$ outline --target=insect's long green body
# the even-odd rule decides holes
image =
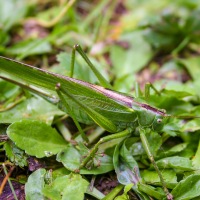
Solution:
[[[0,56],[0,78],[13,82],[23,87],[33,91],[49,99],[54,102],[58,102],[58,97],[55,91],[55,87],[57,83],[61,84],[63,88],[75,98],[84,104],[112,121],[116,125],[116,130],[107,130],[113,132],[118,132],[126,128],[133,128],[139,125],[145,127],[151,127],[155,129],[161,125],[161,119],[167,115],[163,112],[146,104],[138,102],[134,98],[121,93],[110,90],[97,85],[94,85],[83,81],[53,73],[14,61]],[[74,113],[78,121],[87,124],[93,123],[93,121],[83,109],[73,101],[66,97],[66,100],[70,106]],[[65,109],[62,105],[61,107]]]

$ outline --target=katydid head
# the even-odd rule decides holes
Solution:
[[[156,115],[152,124],[152,129],[156,131],[161,131],[162,130],[164,125],[165,125],[168,118],[168,115]]]
[[[145,128],[146,127],[151,128],[153,130],[158,131],[162,130],[163,127],[166,122],[168,115],[163,110],[159,110],[150,106],[146,104],[141,104],[140,110],[137,111],[138,118],[138,122],[140,126]]]

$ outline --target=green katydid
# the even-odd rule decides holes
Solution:
[[[145,135],[145,130],[148,128],[158,131],[162,130],[165,121],[169,116],[162,110],[153,107],[145,103],[136,101],[133,97],[111,90],[112,86],[106,81],[89,60],[79,45],[76,45],[73,50],[72,57],[72,72],[71,76],[73,76],[73,71],[75,56],[75,52],[78,51],[82,56],[96,75],[103,87],[69,77],[56,74],[27,65],[21,63],[4,57],[0,57],[0,78],[1,78],[14,83],[22,87],[32,91],[59,104],[63,110],[70,114],[77,126],[80,132],[83,132],[78,122],[81,122],[87,124],[96,123],[107,131],[115,134],[104,137],[94,146],[87,157],[81,162],[81,167],[84,167],[95,154],[98,150],[99,145],[112,139],[128,136],[137,128],[138,128],[144,148],[148,156],[155,168],[160,178],[164,190],[168,199],[173,199],[167,188],[164,180],[155,162],[150,150],[148,142]]]

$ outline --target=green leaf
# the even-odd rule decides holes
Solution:
[[[130,91],[133,85],[133,74],[137,72],[143,68],[149,61],[152,57],[153,53],[150,46],[144,39],[142,35],[141,31],[133,31],[123,35],[120,39],[121,41],[125,41],[126,42],[130,45],[128,49],[123,48],[118,45],[112,45],[110,52],[110,56],[113,66],[113,68],[115,76],[117,76],[115,89],[116,88],[121,89],[121,91]],[[119,80],[123,78],[123,82]],[[126,83],[125,88],[124,86],[124,82]],[[128,83],[126,79],[128,79]]]
[[[84,198],[84,194],[87,190],[89,183],[79,175],[77,174],[69,174],[71,175],[66,175],[61,177],[57,177],[50,185],[46,185],[44,189],[43,190],[43,194],[50,199],[59,200],[83,200]]]
[[[133,147],[134,144],[138,144],[138,141],[141,139],[138,137],[130,137],[129,139],[125,140],[125,143],[127,148],[133,156],[135,155],[142,154],[139,149],[140,149],[142,145],[143,144],[139,145],[138,149],[134,149],[138,147],[136,146],[137,147]],[[144,148],[143,151],[141,152],[144,152]],[[138,151],[140,153],[137,153]],[[135,151],[136,153],[134,153]]]
[[[19,86],[17,86],[13,84],[6,81],[0,79],[0,102],[2,102],[10,98],[17,93],[19,93]]]
[[[16,165],[19,165],[21,167],[27,166],[27,161],[26,161],[28,157],[25,153],[25,152],[18,148],[13,142],[9,141],[7,141],[4,145],[4,149],[6,153],[6,155],[9,159],[12,162]]]
[[[161,158],[164,157],[168,157],[176,154],[182,151],[187,148],[188,143],[187,145],[187,143],[182,143],[177,145],[176,145],[169,149],[162,152],[163,151],[158,152],[158,153],[157,157]]]
[[[179,132],[181,127],[180,126],[178,123],[178,120],[176,119],[171,118],[165,126],[164,125],[163,131],[169,135],[174,137],[178,134],[176,133]]]
[[[192,77],[194,81],[195,80],[198,81],[200,76],[200,72],[199,67],[200,57],[198,56],[194,57],[190,57],[186,59],[180,59],[180,62],[185,66]]]
[[[156,19],[153,23],[149,23],[148,27],[146,24],[144,35],[147,41],[154,47],[155,51],[160,51],[165,53],[169,53],[172,51],[177,54],[179,52],[184,49],[193,38],[191,33],[188,29],[184,24],[185,19],[181,18],[179,13],[175,13],[175,12],[171,10],[171,11],[163,13],[162,15],[158,16],[157,17],[157,21]],[[199,21],[197,20],[192,20],[195,21]]]
[[[8,54],[15,55],[19,56],[18,57],[18,59],[22,59],[28,56],[32,55],[36,55],[40,54],[49,53],[52,49],[50,43],[45,39],[33,39],[35,40],[30,39],[29,40],[21,41],[9,48],[7,48],[5,52]]]
[[[173,81],[171,85],[169,83],[167,90],[166,88],[161,92],[167,96],[176,97],[177,99],[181,99],[185,97],[192,96],[192,94],[187,91],[186,90],[186,86],[183,85],[183,84],[175,82],[173,84]],[[170,91],[170,86],[171,86],[171,90]],[[191,90],[190,88],[190,92],[192,92]]]
[[[43,197],[42,191],[44,187],[45,183],[44,179],[46,172],[46,170],[44,169],[38,169],[30,175],[26,184],[25,183],[25,188],[26,200],[44,200],[44,195]]]
[[[127,74],[137,72],[144,67],[147,62],[151,59],[153,53],[150,47],[146,41],[143,38],[140,31],[136,31],[122,36],[121,40],[127,41],[130,42],[130,48],[126,49],[123,49],[122,47],[114,45],[111,49],[111,58],[114,68],[116,72],[115,74],[119,77],[121,77]],[[134,66],[132,65],[134,62]],[[120,73],[116,73],[119,72],[120,70]]]
[[[159,168],[162,169],[173,168],[179,170],[193,170],[192,163],[193,162],[189,159],[184,157],[176,156],[172,156],[174,157],[168,157],[161,159],[156,162]]]
[[[71,172],[65,168],[63,167],[53,170],[52,174],[52,178],[55,179],[58,177],[70,174]]]
[[[13,108],[3,112],[0,112],[0,122],[9,124],[24,119],[38,120],[51,124],[54,118],[54,116],[59,115],[63,115],[63,112],[59,110],[56,106],[48,102],[40,97],[36,96],[29,98],[18,104],[14,107]],[[12,92],[14,91],[10,90],[10,93],[14,93]],[[16,89],[14,88],[12,89],[14,90]],[[8,94],[7,94],[8,96],[10,95]]]
[[[185,132],[194,132],[200,130],[200,122],[199,124],[200,120],[198,119],[194,119],[188,122],[182,127],[182,131]]]
[[[150,133],[146,135],[148,141],[150,145],[151,152],[152,152],[154,156],[156,153],[160,148],[162,144],[162,139],[160,135],[156,132],[151,131]]]
[[[80,164],[81,160],[81,156],[79,152],[75,147],[70,144],[66,146],[65,149],[64,149],[59,153],[58,154],[56,160],[60,162],[62,162],[62,163],[68,170],[73,171],[79,169]]]
[[[9,29],[15,24],[18,22],[25,16],[28,9],[28,2],[25,0],[19,0],[21,1],[13,0],[10,0],[6,1],[0,1],[0,27],[7,31]]]
[[[41,11],[37,13],[36,18],[36,19],[40,21],[40,20],[44,21],[48,21],[47,22],[52,20],[54,18],[58,16],[60,12],[62,12],[63,7],[61,6],[57,6],[53,5],[55,6],[50,7],[47,9],[41,10]]]
[[[121,144],[118,144],[115,148],[113,159],[113,162],[116,174],[119,182],[124,185],[129,185],[127,184],[133,183],[134,184],[134,188],[135,190],[140,179],[140,175],[138,166],[136,162],[132,160],[134,159],[133,157],[130,162],[131,163],[125,163],[127,162],[127,158],[130,156],[125,149],[125,147],[122,151],[122,155],[125,155],[124,160],[123,162],[123,159],[120,159],[120,150]],[[131,165],[131,169],[130,167]]]
[[[138,186],[138,190],[141,192],[143,192],[147,194],[152,197],[156,198],[157,199],[163,199],[165,197],[165,193],[161,190],[155,190],[157,189],[153,187],[142,183],[139,183]]]
[[[156,171],[144,170],[142,171],[141,172],[141,176],[145,183],[155,185],[161,185],[160,180],[160,179],[157,172]],[[168,188],[174,188],[177,183],[177,178],[176,174],[174,170],[168,170],[166,169],[161,171],[163,177]]]
[[[126,141],[128,141],[128,139],[124,141],[123,145],[122,145],[119,154],[120,152],[120,159],[131,169],[139,169],[139,167],[136,161],[130,152],[127,148],[126,145]],[[139,172],[138,175],[139,177]]]
[[[146,153],[143,147],[141,142],[136,142],[132,144],[129,149],[130,153],[134,156],[140,156],[146,154]]]
[[[129,83],[133,83],[136,82],[136,77],[132,75],[134,74],[127,74],[123,76],[118,78],[118,79],[115,80],[114,85],[114,89],[117,91],[125,92],[126,93],[130,93],[132,88],[132,84]]]
[[[188,177],[181,181],[179,183],[172,191],[171,194],[173,195],[174,199],[179,200],[189,200],[198,196],[200,196],[200,189],[199,191],[200,185],[200,175],[193,174],[193,175],[188,176]]]
[[[50,126],[44,123],[45,122],[26,120],[21,120],[10,125],[7,130],[7,133],[11,140],[20,148],[30,155],[33,155],[39,158],[46,157],[56,154],[66,147],[67,146],[67,142],[57,133],[57,131]]]

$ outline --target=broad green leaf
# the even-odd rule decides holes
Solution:
[[[54,6],[47,9],[44,9],[44,10],[37,13],[36,19],[39,20],[43,20],[48,22],[52,20],[54,18],[62,11],[63,7],[61,6]]]
[[[10,98],[17,93],[19,93],[19,86],[17,86],[1,79],[0,80],[0,102],[2,102],[9,99]]]
[[[66,175],[69,175],[71,172],[65,168],[63,167],[53,170],[52,174],[52,178],[55,179],[58,177]]]
[[[200,196],[200,175],[196,175],[194,174],[187,177],[178,183],[178,185],[172,190],[171,194],[173,195],[174,199],[179,200],[189,200],[198,196]]]
[[[152,187],[152,186],[141,183],[139,183],[138,186],[138,190],[147,194],[150,196],[155,198],[159,200],[164,198],[166,194],[165,195],[164,191],[160,190],[156,190],[156,188]]]
[[[152,152],[154,156],[156,153],[160,148],[162,144],[162,139],[160,135],[156,132],[151,131],[149,134],[146,134],[147,139],[150,145],[151,152]]]
[[[7,130],[7,133],[11,140],[20,148],[24,150],[27,154],[32,155],[33,155],[39,158],[46,157],[56,154],[66,147],[68,143],[59,135],[57,131],[50,126],[44,123],[45,122],[26,120],[21,120],[10,125]]]
[[[144,32],[146,40],[153,46],[156,51],[159,51],[163,53],[168,53],[173,52],[174,54],[178,54],[178,53],[186,48],[190,42],[198,42],[198,35],[197,30],[200,25],[198,20],[199,12],[198,10],[195,10],[189,14],[189,13],[185,12],[185,17],[182,16],[181,13],[177,13],[171,10],[168,11],[170,12],[165,12],[161,15],[157,17],[157,20],[145,26],[145,32]]]
[[[86,193],[96,198],[97,199],[102,199],[106,196],[105,195],[94,187],[93,188],[91,192],[90,186],[89,188],[88,186]]]
[[[134,143],[131,145],[129,150],[133,156],[140,156],[146,153],[145,152],[145,151],[143,147],[141,142],[137,142],[135,143]]]
[[[126,165],[131,169],[139,169],[139,167],[136,161],[130,152],[127,148],[126,145],[126,141],[127,141],[126,139],[120,149],[120,160],[122,160],[125,164]],[[140,176],[139,173],[139,171],[137,175]]]
[[[128,76],[129,75],[133,76],[134,74],[135,73],[142,69],[149,61],[152,58],[153,54],[149,44],[145,41],[140,31],[135,31],[133,32],[127,33],[123,35],[120,39],[122,41],[128,42],[129,46],[130,45],[128,49],[123,48],[118,45],[112,45],[110,52],[111,53],[110,57],[113,65],[113,69],[114,73],[117,77],[116,81],[116,88],[121,89],[121,91],[130,91],[131,87],[133,86],[133,82],[131,81],[135,80]],[[124,86],[124,81],[126,84],[126,89]],[[123,82],[119,80],[117,79],[123,79]],[[129,81],[128,83],[126,80],[127,78]]]
[[[194,80],[198,81],[200,76],[200,72],[199,67],[200,57],[198,56],[194,57],[190,57],[186,59],[180,59],[180,62],[186,67],[193,79]]]
[[[114,68],[115,71],[117,72],[121,71],[120,72],[115,74],[119,77],[125,76],[124,75],[136,72],[143,68],[148,61],[152,58],[153,53],[150,47],[146,41],[143,38],[140,31],[136,31],[122,36],[121,40],[128,41],[130,42],[130,46],[128,49],[124,49],[121,47],[116,45],[112,46],[111,51],[111,58]]]
[[[130,170],[130,177],[128,172],[127,174],[126,171],[122,169],[122,166],[120,169],[120,162],[119,155],[121,144],[117,144],[119,145],[116,145],[113,157],[113,162],[116,174],[117,174],[117,176],[119,183],[124,184],[122,185],[127,185],[131,183],[131,182],[130,178],[132,173],[131,172]],[[125,166],[124,167],[125,169]]]
[[[182,151],[186,148],[188,144],[186,143],[182,143],[177,145],[176,145],[171,148],[170,149],[158,152],[157,158],[159,158],[168,157],[176,154]]]
[[[25,16],[28,9],[28,2],[25,0],[19,0],[21,1],[15,0],[9,0],[5,1],[0,1],[0,27],[7,31],[9,29],[15,24],[21,20]]]
[[[145,183],[148,184],[157,185],[161,185],[159,176],[158,175],[156,171],[144,170],[142,171],[141,172],[141,176]],[[171,188],[175,188],[174,187],[177,183],[177,179],[175,171],[171,170],[172,169],[168,170],[167,169],[165,170],[161,170],[161,172],[167,186],[167,187]]]
[[[132,188],[137,194],[140,198],[140,199],[149,200],[148,196],[142,192],[139,191],[137,187],[137,185],[141,179],[140,178],[139,170],[137,167],[133,168],[131,168],[127,167],[127,164],[121,161],[120,156],[120,148],[122,144],[120,143],[117,145],[116,145],[113,157],[113,162],[116,174],[117,174],[117,178],[119,182],[120,183],[124,185],[128,185],[132,184],[133,186]],[[134,163],[133,161],[132,164]]]
[[[173,90],[171,89],[170,91],[170,87],[168,84],[168,89],[165,89],[161,92],[167,96],[176,97],[178,99],[183,99],[185,97],[192,96],[192,94],[186,91],[186,87],[183,86],[185,85],[178,83],[172,83],[171,88],[173,88]]]
[[[182,127],[182,131],[185,132],[194,132],[200,130],[200,119],[194,119],[190,121],[189,121]]]
[[[7,141],[4,145],[4,149],[6,153],[6,155],[12,163],[13,162],[15,165],[19,165],[21,167],[27,166],[27,160],[28,156],[24,153],[24,151],[18,148],[13,142],[9,141]]]
[[[47,197],[51,199],[58,200],[83,200],[84,198],[84,193],[86,193],[89,183],[79,175],[77,174],[69,174],[71,175],[67,175],[59,177],[58,177],[49,185],[45,185],[45,187],[43,190],[43,194]]]
[[[22,59],[28,56],[32,55],[36,55],[40,54],[49,53],[52,49],[50,43],[45,39],[36,39],[32,40],[28,40],[22,41],[16,44],[11,47],[6,49],[6,53],[9,54],[14,55],[18,55],[18,58]]]
[[[156,162],[159,168],[162,169],[166,169],[171,168],[179,170],[193,170],[192,163],[193,162],[189,159],[184,157],[176,156],[172,156],[174,157],[168,157],[161,159]]]
[[[54,116],[59,115],[63,115],[63,112],[59,110],[56,106],[48,102],[40,97],[36,96],[29,98],[18,104],[11,109],[8,110],[4,112],[0,112],[0,123],[5,123],[9,124],[24,119],[38,120],[51,124],[54,118]],[[9,91],[12,92],[12,91],[13,90]]]
[[[26,184],[25,185],[25,190],[26,200],[44,200],[44,197],[42,191],[44,187],[45,183],[45,178],[46,170],[41,168],[37,170],[30,175]]]
[[[44,188],[44,193],[48,193],[47,194],[48,197],[49,195],[53,198],[52,199],[56,199],[58,196],[58,199],[60,199],[60,195],[59,192],[54,190],[55,188],[50,186],[53,184],[54,184],[54,180],[56,180],[58,178],[62,177],[66,177],[66,175],[69,175],[69,179],[71,176],[70,174],[71,172],[67,170],[67,169],[63,167],[64,168],[58,168],[60,169],[53,170],[52,174],[50,174],[50,181],[51,182],[47,183],[47,174],[48,174],[47,172],[45,176],[45,180],[46,186],[48,191],[47,192]],[[93,196],[98,199],[102,199],[105,195],[99,191],[94,187],[93,186],[92,192],[88,186],[86,193],[92,196]],[[61,187],[60,187],[61,190],[63,188]],[[48,189],[49,187],[49,191]],[[59,187],[58,189],[59,191]],[[64,185],[65,187],[65,184]],[[53,197],[54,195],[54,198]]]
[[[73,146],[69,144],[70,145],[68,145],[60,152],[58,154],[56,159],[58,160],[56,161],[62,162],[62,163],[66,168],[67,169],[71,171],[73,171],[79,169],[80,164],[81,160],[81,156],[78,150]]]
[[[128,184],[132,183],[135,185],[132,187],[136,189],[137,185],[137,184],[140,180],[140,179],[139,169],[136,162],[134,161],[133,160],[133,156],[130,163],[125,163],[128,162],[127,159],[130,155],[125,149],[125,146],[123,151],[122,149],[122,155],[126,157],[124,157],[124,162],[120,157],[120,152],[121,144],[118,144],[115,148],[113,159],[113,162],[116,174],[119,182],[124,185],[128,185]],[[130,167],[131,165],[131,169]]]
[[[182,123],[181,125],[179,124],[177,119],[170,118],[168,121],[168,123],[164,126],[163,131],[169,135],[174,137],[178,134],[176,133],[179,132],[182,126]]]
[[[115,80],[114,85],[114,89],[117,91],[126,92],[131,94],[132,87],[132,83],[136,82],[136,77],[131,74],[127,74]]]
[[[183,157],[190,158],[190,159],[194,157],[196,148],[197,148],[197,143],[199,142],[192,143],[191,141],[184,150],[177,154],[178,155],[181,157]]]

